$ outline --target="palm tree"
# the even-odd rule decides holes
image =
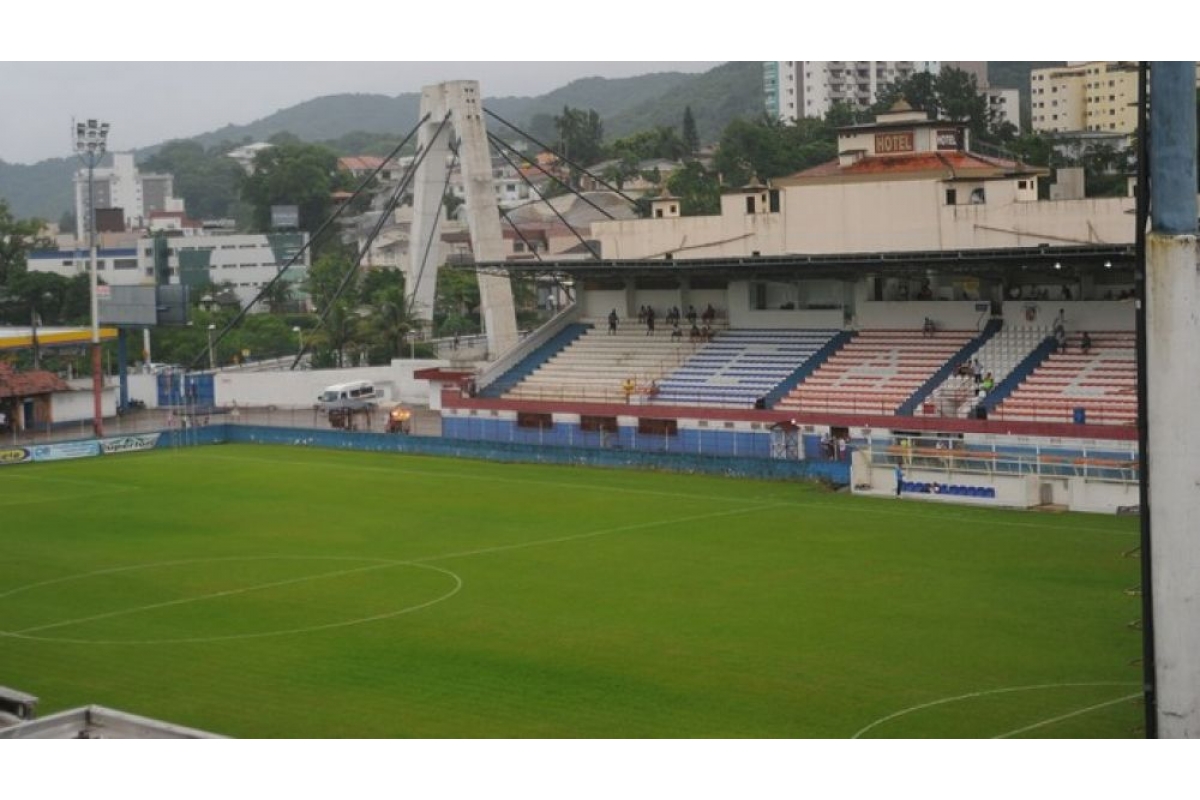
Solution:
[[[329,309],[322,326],[312,334],[310,340],[314,348],[319,351],[324,351],[332,356],[333,365],[339,367],[346,366],[346,351],[354,349],[361,343],[360,319],[346,300],[337,300]],[[319,352],[314,360],[319,363],[325,359],[319,358]]]
[[[374,340],[374,344],[387,353],[389,359],[403,356],[405,341],[416,325],[405,297],[402,286],[388,286],[375,293],[366,309],[367,313],[367,327],[370,338]]]

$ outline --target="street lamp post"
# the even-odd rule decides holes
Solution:
[[[106,152],[106,142],[110,125],[93,119],[75,124],[75,150],[88,169],[88,207],[87,220],[89,239],[90,262],[89,273],[91,332],[91,354],[93,385],[94,434],[98,437],[103,437],[102,397],[103,379],[101,368],[101,355],[98,312],[98,280],[94,168]]]
[[[302,358],[304,350],[303,331],[300,326],[293,326],[292,331],[297,334],[298,340],[298,358]]]
[[[216,328],[215,324],[209,324],[207,328],[208,349],[209,371],[215,371],[215,362],[213,340],[213,335]]]

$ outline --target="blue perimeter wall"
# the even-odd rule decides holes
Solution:
[[[322,448],[469,458],[493,461],[652,469],[674,472],[714,474],[735,477],[783,480],[823,480],[842,487],[850,482],[850,461],[783,460],[761,457],[669,452],[650,452],[618,448],[610,449],[530,443],[462,440],[442,437],[414,437],[376,433],[220,424],[180,431],[165,432],[158,442],[158,448],[228,443],[279,444]]]

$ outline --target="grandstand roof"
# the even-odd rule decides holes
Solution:
[[[475,262],[476,270],[499,273],[567,275],[579,279],[598,279],[639,276],[773,280],[793,280],[799,278],[849,278],[884,275],[899,276],[923,276],[929,268],[944,274],[962,274],[977,277],[1010,277],[1014,269],[1030,279],[1061,279],[1108,270],[1112,272],[1131,271],[1135,263],[1134,245],[1086,245],[1052,246],[1046,244],[1027,248],[978,249],[842,254],[797,254],[777,256],[738,256],[685,260],[655,259],[651,260],[575,259],[532,261]]]

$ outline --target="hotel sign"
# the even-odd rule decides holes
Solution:
[[[915,152],[914,134],[911,130],[906,132],[880,133],[875,134],[875,154],[891,154]]]
[[[956,150],[960,148],[959,132],[955,129],[943,130],[937,130],[936,139],[936,145],[938,150]]]

